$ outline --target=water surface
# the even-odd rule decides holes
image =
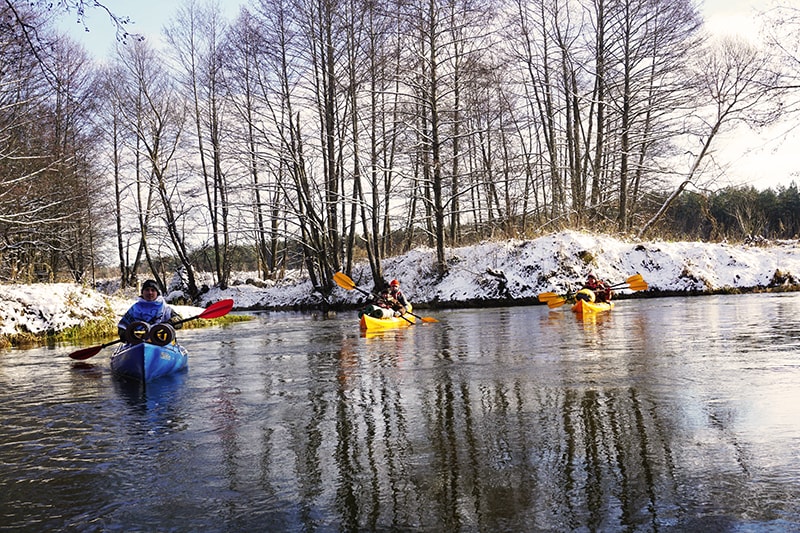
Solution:
[[[0,353],[0,530],[26,531],[800,531],[800,296],[794,294],[622,300],[613,312],[581,321],[565,307],[551,311],[546,306],[419,312],[442,321],[364,337],[358,331],[355,311],[336,314],[263,313],[250,322],[178,333],[190,353],[189,372],[142,387],[110,376],[107,350],[82,363],[67,358],[74,346]]]

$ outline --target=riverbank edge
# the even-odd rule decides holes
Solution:
[[[800,284],[788,284],[779,286],[727,287],[708,290],[664,290],[651,288],[646,291],[631,293],[615,293],[614,300],[653,298],[690,297],[766,293],[800,292]],[[500,298],[455,300],[451,301],[413,302],[415,310],[432,310],[513,307],[547,305],[534,298]],[[337,311],[357,310],[365,305],[361,303],[352,303],[341,301],[331,302],[324,299],[316,303],[305,302],[289,305],[234,307],[239,312],[322,311],[332,310]]]
[[[68,328],[62,331],[37,333],[21,332],[14,334],[0,334],[0,349],[18,348],[23,349],[43,346],[54,347],[62,344],[69,345],[78,345],[93,341],[101,343],[117,337],[117,323],[120,318],[114,315],[101,317],[95,320],[88,320],[79,325]],[[198,320],[185,323],[182,329],[192,329],[230,324],[253,319],[246,315],[228,315],[214,319]]]
[[[6,334],[0,335],[0,349],[19,348],[31,348],[39,346],[48,346],[52,347],[62,344],[77,345],[91,341],[104,342],[114,337],[116,333],[117,316],[108,315],[100,317],[96,320],[90,320],[62,331],[35,334],[24,332],[11,335]],[[785,284],[780,286],[730,287],[707,290],[696,290],[684,291],[652,289],[641,292],[615,294],[615,300],[650,298],[686,297],[764,293],[800,292],[800,284]],[[492,298],[449,301],[414,302],[415,310],[433,310],[535,306],[546,305],[533,298]],[[306,302],[293,305],[234,307],[234,311],[243,312],[280,312],[284,311],[302,312],[353,311],[362,307],[363,303],[350,303],[342,301],[332,302],[322,297],[319,302],[314,303]],[[252,319],[250,316],[233,314],[215,319],[194,321],[185,325],[186,329],[230,324]]]

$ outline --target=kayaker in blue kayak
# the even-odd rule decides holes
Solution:
[[[383,282],[384,287],[376,297],[374,294],[373,302],[364,309],[359,315],[366,314],[375,318],[389,318],[395,316],[400,316],[408,312],[410,307],[406,298],[400,289],[400,283],[397,279],[393,279],[390,283]]]
[[[182,326],[175,323],[181,320],[181,316],[170,306],[166,302],[161,294],[158,284],[153,279],[148,279],[142,284],[141,291],[141,295],[137,301],[131,306],[118,323],[118,333],[123,340],[127,339],[126,334],[127,328],[132,324],[136,322],[143,322],[151,326],[160,323],[169,323],[178,329]]]

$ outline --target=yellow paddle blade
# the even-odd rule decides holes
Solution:
[[[556,308],[561,306],[565,304],[566,303],[566,299],[559,297],[558,297],[551,299],[547,300],[547,304],[549,308]]]
[[[633,275],[629,277],[624,281],[627,283],[632,284],[644,281],[642,275],[637,273],[638,274]]]
[[[548,302],[548,301],[553,299],[560,298],[556,293],[552,292],[545,292],[538,295],[538,301],[544,303]]]
[[[635,283],[631,283],[628,288],[633,291],[643,291],[648,290],[649,286],[646,281],[640,281]]]
[[[638,273],[629,277],[625,281],[612,284],[609,286],[613,289],[622,287],[628,284],[636,284],[644,281],[642,276]]]
[[[341,272],[336,272],[333,276],[334,281],[341,287],[347,290],[352,290],[356,288],[355,284],[351,278],[345,274]]]

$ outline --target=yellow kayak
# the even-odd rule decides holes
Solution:
[[[614,302],[596,302],[594,293],[589,289],[581,289],[576,295],[576,302],[572,307],[572,311],[578,314],[589,314],[602,312],[611,310],[614,306]]]
[[[361,329],[369,331],[390,329],[413,325],[415,321],[415,317],[408,313],[407,313],[400,317],[376,318],[365,314],[361,315],[360,324]]]

